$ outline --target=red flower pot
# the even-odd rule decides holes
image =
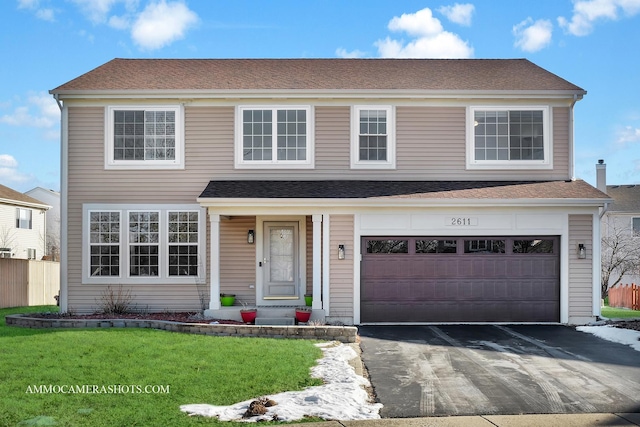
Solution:
[[[308,322],[311,316],[312,312],[310,311],[300,310],[296,310],[295,314],[297,322]]]
[[[243,322],[247,323],[251,323],[255,321],[257,314],[257,310],[255,309],[251,309],[247,310],[240,310],[240,312]]]

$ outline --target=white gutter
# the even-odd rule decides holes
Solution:
[[[33,203],[11,199],[0,198],[0,204],[5,204],[17,206],[21,206],[39,209],[46,210],[48,210],[52,208],[52,206],[44,204]]]
[[[228,90],[204,89],[200,90],[182,89],[150,90],[128,89],[118,89],[116,90],[69,90],[49,91],[55,96],[67,99],[80,98],[84,99],[99,98],[162,98],[166,97],[239,99],[256,98],[322,98],[333,99],[358,98],[378,98],[385,99],[392,98],[412,99],[435,98],[449,98],[454,99],[479,97],[497,99],[509,98],[526,99],[530,98],[563,99],[570,97],[574,99],[582,98],[586,91],[566,90],[505,90],[501,91],[485,90],[432,90],[410,89],[343,90],[329,89],[325,90],[309,89],[292,90],[288,89],[236,89]]]

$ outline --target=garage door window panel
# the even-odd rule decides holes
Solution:
[[[481,239],[477,240],[464,240],[464,254],[504,254],[506,246],[505,244],[505,240]]]
[[[423,240],[419,239],[415,241],[415,254],[433,254],[448,253],[448,254],[457,252],[457,240]]]
[[[409,246],[408,244],[408,240],[388,239],[383,239],[379,240],[371,240],[367,241],[367,254],[407,254]]]
[[[529,240],[514,240],[513,242],[512,249],[514,254],[554,254],[554,240],[527,239]]]

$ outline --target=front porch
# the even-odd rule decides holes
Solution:
[[[320,214],[296,215],[224,215],[209,206],[208,215],[209,257],[208,261],[210,302],[205,315],[217,318],[241,320],[240,310],[245,306],[258,309],[256,324],[291,324],[295,316],[295,308],[305,306],[305,295],[312,295],[312,320],[326,321],[329,313],[329,277],[330,257],[329,216]],[[235,294],[234,306],[221,306],[220,294]]]

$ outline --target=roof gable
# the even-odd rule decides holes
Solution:
[[[114,59],[52,90],[53,94],[114,91],[218,91],[241,90],[265,91],[318,90],[363,90],[479,91],[566,91],[584,94],[585,90],[524,59],[278,59]]]

